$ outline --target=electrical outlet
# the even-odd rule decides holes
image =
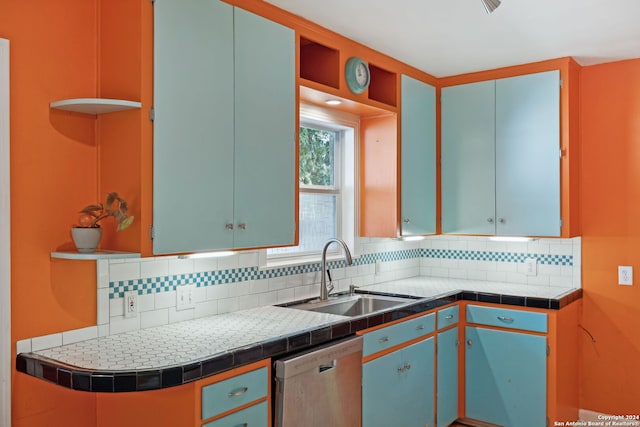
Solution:
[[[618,284],[621,285],[626,285],[630,286],[633,285],[633,267],[631,266],[618,266]]]
[[[176,290],[177,299],[176,306],[177,311],[184,310],[195,307],[195,303],[194,296],[196,286],[193,284],[188,285],[182,285],[177,287]]]
[[[129,318],[136,317],[138,310],[138,295],[137,291],[126,291],[124,294],[124,317]]]
[[[524,260],[525,268],[525,274],[528,276],[537,276],[537,259],[535,258],[527,258]]]

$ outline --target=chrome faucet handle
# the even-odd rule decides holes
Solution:
[[[327,285],[327,295],[330,295],[333,290],[334,290],[334,286],[332,282],[330,281]]]

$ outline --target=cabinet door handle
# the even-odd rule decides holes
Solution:
[[[409,218],[405,218],[404,217],[403,222],[406,224],[410,223],[410,219]]]
[[[498,218],[498,222],[502,224],[506,223],[506,220],[503,218]]]
[[[490,217],[488,219],[487,217],[487,222],[491,224],[494,223],[494,218]]]
[[[242,424],[238,424],[234,427],[248,427],[248,423],[243,423]]]
[[[242,230],[246,230],[246,228],[247,228],[245,223],[240,223],[239,225],[238,223],[238,228]]]
[[[454,316],[452,315],[447,315],[446,317],[445,315],[445,320],[449,320],[453,319]]]
[[[378,340],[379,343],[384,343],[389,341],[389,339],[386,335],[385,337],[383,337],[379,339]]]
[[[227,223],[225,226],[226,229],[231,231],[232,230],[234,229],[234,225],[231,223]]]
[[[511,323],[515,320],[513,318],[501,316],[497,316],[498,320],[509,323]]]
[[[237,390],[228,393],[228,397],[233,398],[231,397],[236,397],[240,396],[244,394],[248,391],[248,387],[243,387]]]
[[[474,345],[473,344],[472,340],[470,339],[467,340],[467,345],[470,346]]]
[[[404,372],[404,371],[412,369],[410,364],[405,362],[405,364],[401,367],[397,368],[397,372],[400,373]]]

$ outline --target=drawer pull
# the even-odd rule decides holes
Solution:
[[[416,330],[421,331],[419,330],[424,330],[425,328],[425,326],[424,325],[420,325],[416,327]]]
[[[497,316],[497,318],[501,321],[509,323],[511,323],[515,320],[513,318],[501,316]]]
[[[248,423],[241,423],[243,424],[239,424],[234,427],[248,427]]]
[[[228,397],[233,398],[231,397],[236,397],[240,396],[244,394],[248,391],[248,387],[243,387],[235,391],[231,392],[228,393]]]
[[[378,340],[379,343],[384,343],[389,341],[389,339],[386,335],[385,337],[383,337],[379,339]]]
[[[454,316],[452,315],[447,315],[446,317],[445,315],[445,320],[449,320],[453,319]]]

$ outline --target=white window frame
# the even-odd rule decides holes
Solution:
[[[339,152],[335,155],[340,157],[339,161],[339,167],[336,178],[341,180],[339,201],[338,199],[340,216],[337,220],[338,237],[345,241],[353,257],[360,255],[356,243],[359,215],[358,203],[359,151],[360,117],[350,113],[309,104],[300,104],[300,125],[330,130],[337,129],[354,134],[339,141]],[[321,257],[320,251],[311,253],[267,255],[267,250],[260,250],[260,267],[270,268],[285,265],[295,265],[318,262]],[[336,249],[328,252],[328,259],[343,259],[342,249]]]

